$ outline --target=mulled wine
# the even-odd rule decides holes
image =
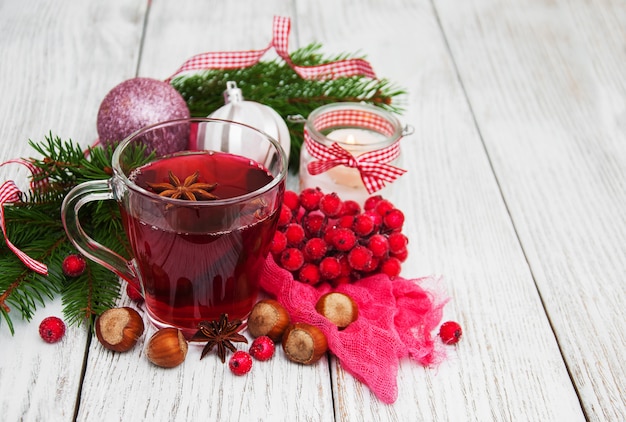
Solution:
[[[280,199],[284,186],[256,195],[244,196],[260,189],[273,181],[273,176],[264,167],[248,158],[228,153],[203,151],[195,153],[188,152],[159,159],[133,171],[128,178],[136,185],[153,194],[131,195],[121,207],[124,225],[132,247],[145,298],[147,309],[155,323],[176,326],[190,333],[196,330],[199,321],[219,318],[220,314],[225,313],[231,318],[245,318],[256,300],[259,289],[259,278],[276,225]],[[180,185],[194,181],[199,186],[217,184],[209,190],[216,200],[187,200],[166,198],[172,194],[162,188],[161,197],[156,199],[154,185],[168,186],[174,182],[171,174]],[[187,179],[197,173],[195,180]],[[146,196],[154,197],[149,201]]]
[[[197,332],[199,321],[218,319],[224,312],[230,319],[246,317],[256,300],[261,274],[277,224],[278,211],[282,205],[287,169],[287,157],[278,142],[255,128],[231,121],[208,118],[173,119],[147,126],[123,140],[114,150],[111,162],[113,173],[111,179],[89,181],[76,186],[66,196],[60,211],[67,237],[84,256],[112,271],[143,293],[145,300],[144,307],[151,321],[159,327],[170,326],[181,329],[188,338]],[[91,238],[82,225],[79,211],[85,204],[114,199],[119,205],[126,234],[134,257],[129,260]],[[147,139],[152,146],[168,141],[168,134],[180,131],[190,134],[186,150],[163,156],[156,147],[149,155],[145,153]]]

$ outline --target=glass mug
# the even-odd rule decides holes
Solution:
[[[158,327],[172,326],[181,329],[188,338],[194,334],[200,321],[216,319],[224,312],[231,318],[245,318],[255,303],[259,289],[259,279],[275,230],[284,192],[287,167],[286,155],[278,142],[267,135],[247,125],[224,120],[205,118],[192,118],[162,122],[139,130],[120,143],[112,155],[113,176],[108,180],[99,180],[82,183],[69,192],[62,205],[62,218],[68,237],[82,254],[112,271],[142,292],[149,319]],[[79,211],[86,203],[110,199],[118,202],[124,228],[134,255],[129,261],[86,235],[80,223]],[[188,138],[187,150],[166,155],[138,153],[138,144],[149,144],[182,136]]]

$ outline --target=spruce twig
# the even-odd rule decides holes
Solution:
[[[88,261],[85,273],[75,278],[66,277],[62,271],[62,262],[66,256],[77,252],[65,234],[60,215],[61,204],[67,192],[76,185],[85,181],[110,178],[111,172],[111,159],[113,148],[88,148],[86,152],[78,144],[50,135],[41,143],[29,142],[35,151],[42,155],[41,159],[30,159],[31,163],[41,171],[32,178],[46,182],[24,193],[21,202],[5,205],[5,220],[9,239],[31,257],[48,265],[48,276],[43,276],[29,270],[7,247],[4,240],[0,245],[0,312],[10,331],[14,332],[12,313],[16,312],[24,319],[30,321],[36,309],[48,300],[61,295],[65,320],[71,324],[91,323],[92,317],[115,305],[119,292],[120,285],[117,276],[100,265]],[[123,256],[130,256],[128,242],[123,231],[118,207],[114,201],[87,204],[85,212],[81,213],[81,221],[84,228],[94,239]],[[144,150],[139,149],[132,157],[137,166],[148,158]]]
[[[298,171],[300,149],[303,142],[303,127],[301,123],[290,122],[287,117],[300,115],[305,118],[315,109],[323,105],[338,102],[362,102],[371,104],[395,113],[400,113],[404,108],[395,101],[407,92],[385,79],[374,80],[361,76],[345,77],[329,80],[309,80],[300,78],[291,67],[279,58],[269,61],[262,61],[251,67],[232,70],[209,70],[189,75],[184,75],[174,78],[170,84],[179,91],[187,103],[193,117],[207,116],[224,105],[223,95],[228,81],[235,81],[241,89],[246,100],[259,102],[272,108],[286,121],[291,137],[290,170]],[[317,44],[312,44],[292,53],[291,58],[295,64],[309,66],[331,62],[354,57],[344,54],[326,57],[319,53],[321,46]]]

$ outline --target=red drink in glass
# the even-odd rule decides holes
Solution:
[[[151,321],[159,327],[170,326],[181,329],[188,338],[197,331],[199,321],[218,319],[223,312],[231,318],[245,318],[255,302],[259,289],[259,278],[271,243],[283,197],[287,167],[286,155],[276,140],[250,126],[224,120],[205,118],[191,118],[167,121],[146,127],[130,136],[117,146],[112,157],[113,176],[108,180],[94,180],[80,184],[67,194],[62,207],[62,219],[69,239],[83,255],[109,269],[144,293],[145,308]],[[79,211],[86,203],[114,199],[120,207],[125,231],[134,255],[130,261],[102,245],[87,235],[80,222]],[[145,147],[169,140],[172,136],[187,137],[188,149],[169,155],[160,155]],[[190,196],[188,186],[196,183],[205,184],[194,188],[206,191]]]
[[[152,318],[159,322],[195,329],[201,320],[216,319],[224,312],[231,318],[244,318],[255,302],[259,289],[259,275],[269,250],[277,219],[277,212],[259,200],[253,205],[213,207],[205,209],[194,207],[194,202],[178,200],[175,207],[166,205],[151,212],[159,217],[146,219],[147,209],[138,217],[129,215],[122,207],[123,220],[142,279],[145,301]],[[161,159],[139,168],[131,176],[131,181],[149,191],[149,183],[167,183],[170,170],[182,181],[195,171],[199,171],[198,183],[218,183],[211,193],[222,199],[234,198],[250,193],[271,182],[272,176],[261,166],[243,157],[225,153],[199,153]]]

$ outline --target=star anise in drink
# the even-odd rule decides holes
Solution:
[[[210,192],[215,189],[218,183],[198,183],[199,173],[198,171],[187,177],[183,182],[171,171],[168,172],[169,183],[148,183],[148,186],[161,196],[176,199],[183,199],[192,201],[205,200],[214,200],[219,198]]]
[[[233,352],[237,350],[232,342],[249,342],[239,331],[243,322],[239,320],[228,321],[228,316],[222,313],[219,320],[207,321],[203,321],[199,323],[198,332],[192,337],[191,341],[208,341],[203,350],[200,359],[204,358],[213,348],[217,347],[217,353],[222,362],[225,362],[227,348]]]

